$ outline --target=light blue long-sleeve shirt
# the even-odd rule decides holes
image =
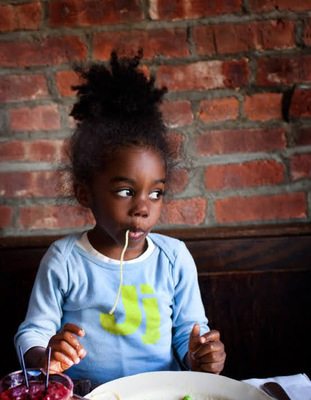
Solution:
[[[183,242],[161,234],[148,234],[155,245],[154,249],[148,257],[140,261],[123,264],[123,283],[116,309],[113,315],[108,314],[115,300],[120,280],[120,272],[118,265],[103,261],[90,254],[77,245],[78,235],[72,235],[57,241],[51,245],[41,262],[32,292],[25,321],[21,324],[15,337],[15,347],[21,346],[24,352],[35,346],[47,347],[50,338],[59,331],[66,322],[76,324],[85,330],[85,336],[79,339],[87,353],[80,363],[69,368],[66,372],[72,379],[90,379],[93,384],[106,382],[121,377],[149,371],[172,370],[180,369],[179,363],[184,357],[188,350],[189,335],[195,322],[200,324],[202,334],[209,330],[199,290],[196,267],[192,257]]]

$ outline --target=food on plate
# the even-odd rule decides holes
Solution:
[[[183,397],[174,396],[165,394],[165,395],[161,394],[156,396],[158,400],[230,400],[230,398],[217,395],[209,394],[199,394],[187,395]],[[134,397],[136,398],[130,396],[128,399],[122,398],[115,392],[103,392],[91,394],[87,396],[90,400],[150,400],[148,395],[141,397]],[[155,398],[153,395],[152,400]]]
[[[185,396],[181,399],[179,400],[230,400],[230,398],[217,395],[211,394],[195,394],[193,395],[187,395]]]
[[[93,400],[121,400],[119,395],[117,393],[111,392],[101,392],[103,393],[93,394],[90,396],[86,396],[89,398]]]

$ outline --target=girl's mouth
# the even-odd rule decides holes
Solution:
[[[129,239],[132,240],[138,240],[144,235],[144,231],[138,230],[140,231],[131,231],[130,229],[129,234]]]

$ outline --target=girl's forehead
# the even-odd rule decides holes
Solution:
[[[144,147],[123,147],[111,153],[108,160],[105,166],[105,170],[110,170],[118,171],[122,170],[129,171],[135,169],[143,168],[144,170],[148,170],[163,174],[165,175],[165,163],[163,157],[156,151],[150,148]]]

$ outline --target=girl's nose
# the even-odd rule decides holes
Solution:
[[[136,200],[130,210],[130,214],[131,216],[140,217],[148,217],[150,212],[148,202],[148,200],[146,200],[139,198],[141,199],[136,199]]]

